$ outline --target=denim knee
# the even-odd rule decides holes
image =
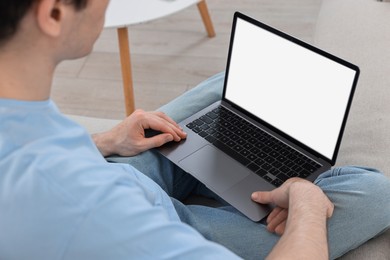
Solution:
[[[335,168],[326,172],[319,176],[315,182],[328,196],[335,205],[337,210],[344,209],[347,217],[356,218],[357,215],[362,216],[366,215],[367,219],[374,220],[374,217],[378,222],[378,229],[384,230],[390,226],[390,179],[384,175],[379,171],[375,169],[366,167],[349,166]]]

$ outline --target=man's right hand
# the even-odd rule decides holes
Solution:
[[[157,111],[151,112],[147,112],[138,109],[123,121],[109,131],[102,133],[92,135],[93,139],[103,156],[115,154],[122,156],[133,156],[152,148],[158,147],[168,142],[173,141],[179,142],[187,136],[176,122],[164,113]],[[148,139],[145,135],[145,130],[152,129],[161,133]]]
[[[269,192],[254,192],[252,195],[252,200],[262,204],[273,204],[276,206],[267,218],[267,229],[271,232],[281,235],[284,233],[286,226],[289,209],[290,198],[291,192],[297,192],[296,189],[299,189],[299,193],[306,193],[306,199],[312,201],[323,208],[327,218],[332,217],[334,206],[320,188],[309,181],[299,178],[291,178],[285,182],[282,186]]]

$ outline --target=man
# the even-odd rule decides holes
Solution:
[[[174,121],[163,113],[137,111],[111,131],[90,137],[81,127],[60,114],[50,97],[50,88],[55,68],[62,60],[82,57],[89,53],[102,28],[108,0],[0,0],[0,213],[0,259],[158,259],[162,258],[189,259],[233,259],[241,257],[251,259],[271,258],[323,259],[338,257],[390,227],[389,201],[390,181],[375,170],[349,167],[335,169],[320,176],[314,184],[300,179],[291,179],[275,191],[254,193],[252,199],[260,203],[272,203],[277,206],[267,219],[268,226],[253,222],[222,201],[199,182],[156,154],[147,150],[170,141],[179,141],[187,136]],[[190,102],[206,105],[208,91],[218,91],[222,75],[217,75],[165,108],[178,121],[184,111],[194,109]],[[181,202],[192,194],[198,194],[219,200],[223,206],[215,208],[193,205],[185,205]],[[103,156],[117,154],[131,164],[107,163]],[[144,137],[144,129],[160,130],[162,134],[149,139]],[[185,104],[180,112],[170,112],[180,103]]]

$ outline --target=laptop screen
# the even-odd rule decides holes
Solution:
[[[353,91],[355,78],[357,71],[316,52],[240,18],[237,18],[232,46],[224,98],[242,108],[329,159],[333,159],[345,117],[346,111]]]

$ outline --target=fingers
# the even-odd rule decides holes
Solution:
[[[288,215],[288,209],[280,207],[275,207],[272,211],[267,218],[267,230],[270,232],[275,233],[279,235],[281,235],[284,233],[286,222]],[[263,204],[275,204],[275,198],[274,198],[276,189],[275,191],[267,192],[254,192],[251,197],[256,202]],[[286,203],[281,203],[284,204]]]
[[[270,214],[267,219],[267,227],[268,231],[282,235],[284,232],[287,219],[288,215],[288,210],[283,208],[277,207],[270,213]]]
[[[154,114],[159,117],[162,118],[178,128],[181,129],[181,127],[171,118],[164,113],[160,111],[155,111],[150,113]]]
[[[150,138],[145,138],[143,141],[143,147],[140,149],[144,150],[147,150],[152,148],[159,147],[165,144],[174,140],[172,135],[170,134],[160,134]]]
[[[283,211],[283,208],[277,207],[276,206],[268,216],[267,219],[267,223],[270,223],[273,219],[279,215],[279,213]]]
[[[285,182],[282,186],[271,191],[265,192],[254,192],[251,196],[253,201],[263,204],[273,204],[276,206],[269,215],[267,219],[267,228],[270,232],[282,235],[285,231],[287,223],[289,203],[291,203],[290,199],[293,198],[293,203],[301,202],[303,201],[313,203],[320,206],[319,214],[324,214],[326,209],[326,215],[328,219],[332,216],[334,209],[334,204],[329,200],[324,192],[317,186],[306,180],[298,178],[291,178]]]
[[[182,139],[186,138],[187,135],[179,125],[172,119],[168,116],[162,112],[160,112],[156,111],[158,112],[151,112],[158,117],[162,120],[160,121],[162,129],[156,129],[163,132],[167,132],[172,133],[175,141],[179,141]],[[158,126],[156,125],[156,127],[160,127]]]
[[[165,114],[157,111],[158,112],[145,112],[143,120],[141,122],[143,129],[152,129],[160,131],[160,132],[172,135],[174,141],[179,141],[186,138],[186,134],[178,124],[172,119]],[[168,140],[167,137],[159,136],[161,138],[151,138],[151,142],[159,143],[164,142],[161,140]]]
[[[276,227],[274,232],[279,235],[281,235],[279,236],[283,235],[286,228],[286,226],[287,220],[285,220]]]

